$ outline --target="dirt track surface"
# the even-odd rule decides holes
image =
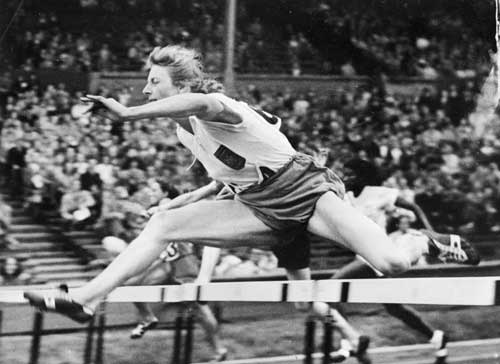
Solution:
[[[260,358],[295,355],[295,357],[302,355],[305,314],[296,311],[288,304],[261,304],[249,305],[234,304],[223,307],[222,342],[229,350],[229,359]],[[346,310],[353,325],[372,338],[374,363],[389,363],[423,364],[433,362],[432,348],[425,344],[426,340],[389,315],[378,305],[348,305]],[[449,334],[451,341],[472,340],[500,337],[500,307],[468,307],[418,306],[422,316],[437,328],[446,330]],[[104,363],[109,364],[162,364],[170,362],[173,337],[172,330],[157,330],[150,332],[141,340],[129,340],[129,329],[107,330],[105,336]],[[82,333],[42,336],[39,364],[82,364],[86,336]],[[477,345],[450,347],[450,358],[447,363],[479,363],[483,364],[500,363],[495,357],[500,350],[500,342],[494,342],[483,348]],[[0,337],[0,363],[19,364],[28,364],[31,336]],[[33,310],[26,306],[4,307],[4,332],[7,327],[32,328]],[[135,322],[135,315],[132,305],[110,305],[107,322]],[[213,355],[205,341],[203,332],[198,326],[195,331],[193,362],[206,362]],[[43,321],[46,328],[76,326],[71,321],[49,313]],[[321,351],[322,327],[318,322],[316,336],[316,350]],[[164,321],[171,320],[175,317],[175,309],[171,308],[161,315]],[[419,344],[402,351],[383,348]],[[352,364],[356,360],[351,360],[345,363]],[[301,361],[290,361],[297,364]]]

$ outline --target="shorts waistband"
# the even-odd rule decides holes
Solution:
[[[262,182],[251,185],[239,192],[239,194],[252,191],[266,186],[268,185],[278,178],[289,169],[290,165],[295,161],[301,159],[312,159],[312,157],[302,153],[297,153],[291,157],[282,167],[275,171],[270,168],[266,167],[259,167],[261,171],[264,178]]]

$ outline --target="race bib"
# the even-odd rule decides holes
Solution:
[[[172,242],[167,245],[167,246],[160,256],[160,258],[167,262],[175,261],[175,260],[179,259],[180,255],[180,253],[179,248],[177,243]]]
[[[240,170],[244,168],[246,161],[246,159],[234,152],[230,149],[223,145],[221,145],[214,154],[214,156],[227,166],[235,170]]]

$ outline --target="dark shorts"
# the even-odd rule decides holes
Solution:
[[[298,153],[284,166],[273,175],[260,184],[254,185],[236,195],[235,199],[239,201],[251,209],[256,216],[265,224],[275,230],[285,232],[305,230],[308,222],[314,211],[317,200],[325,193],[331,191],[343,199],[345,191],[344,185],[338,176],[331,170],[318,164],[313,157],[304,154]]]
[[[311,246],[311,242],[307,232],[298,232],[295,236],[291,237],[288,241],[284,241],[278,245],[273,246],[271,250],[278,260],[278,267],[292,270],[296,270],[308,268],[310,264]]]

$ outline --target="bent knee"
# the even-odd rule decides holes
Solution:
[[[156,239],[164,241],[168,241],[170,236],[172,233],[174,224],[172,221],[172,214],[168,211],[162,211],[154,214],[149,220],[141,234],[147,235],[149,239]]]

